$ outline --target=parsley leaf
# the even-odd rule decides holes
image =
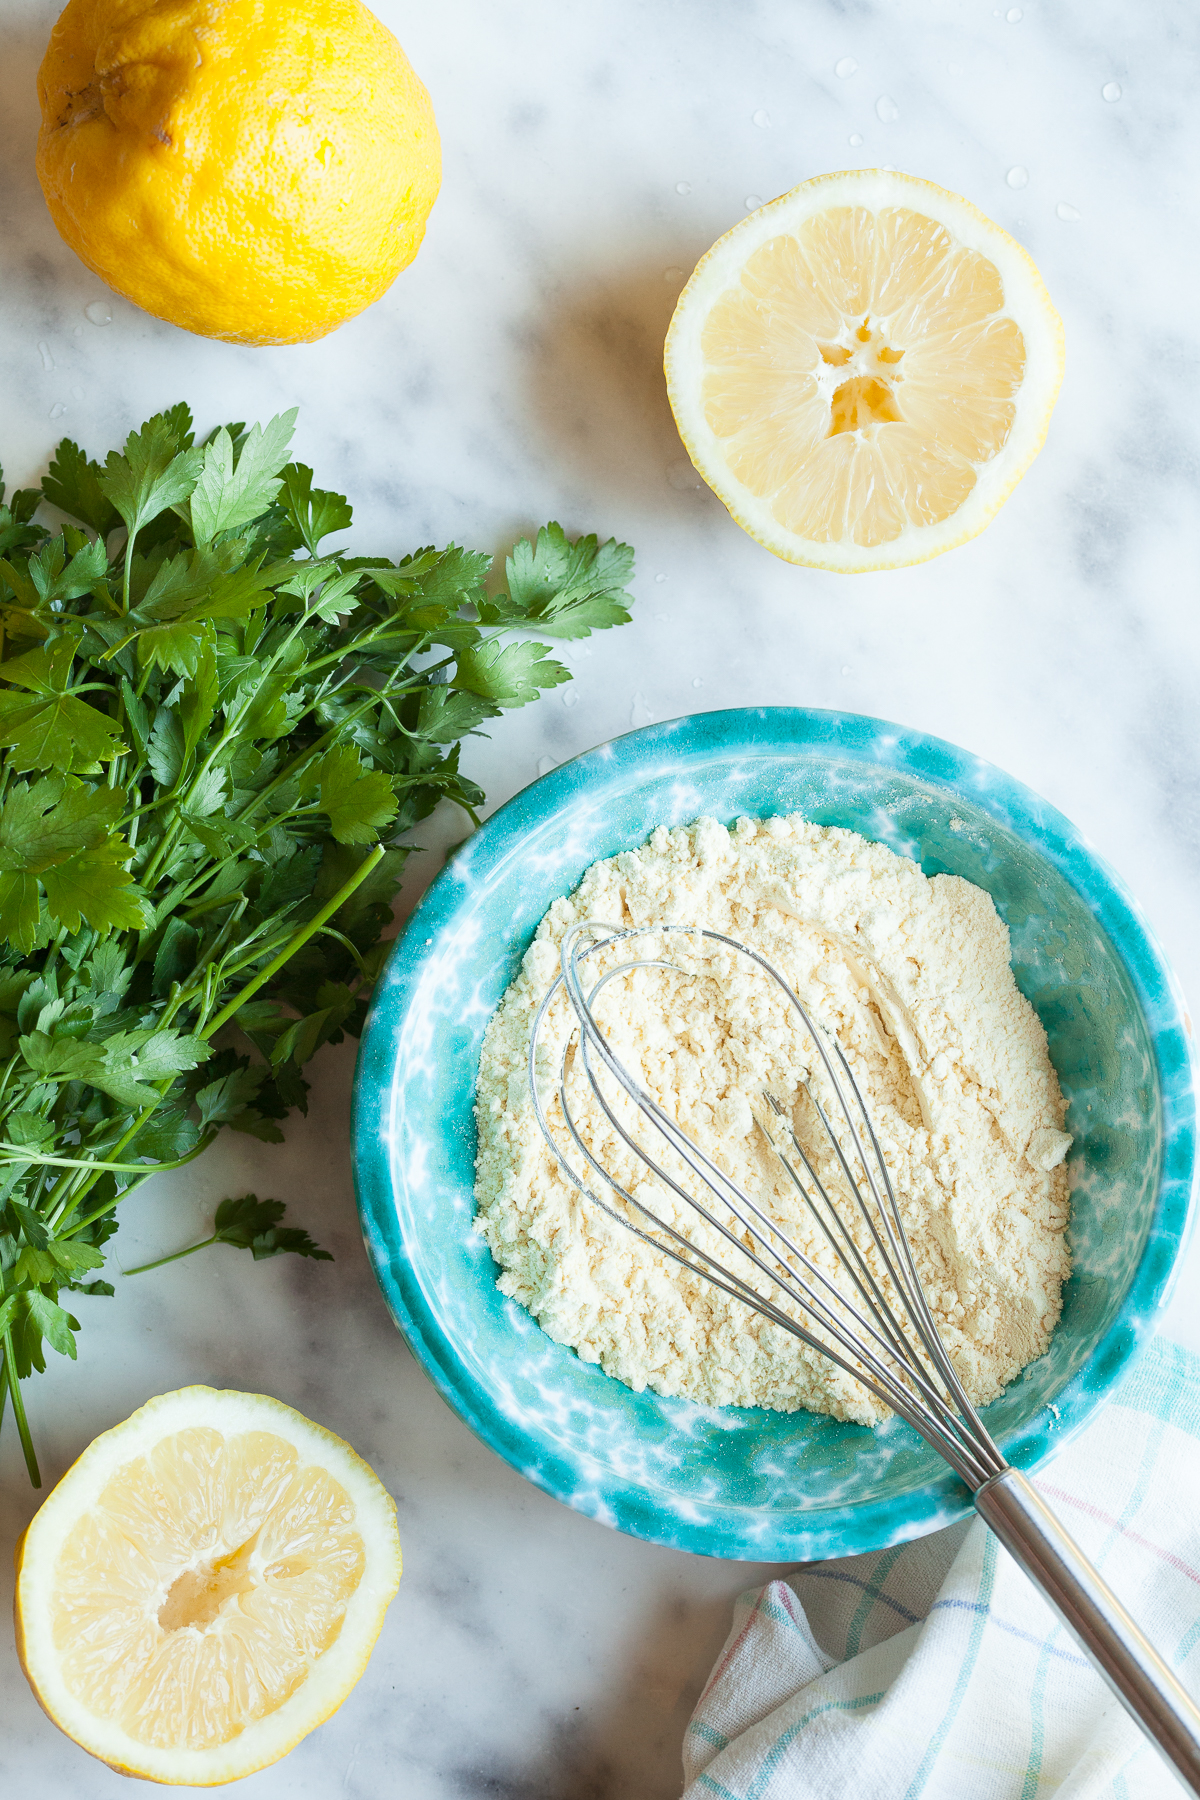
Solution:
[[[0,747],[11,748],[10,765],[17,771],[40,769],[93,773],[126,747],[114,722],[96,708],[68,693],[74,648],[70,638],[56,639],[48,649],[37,648],[0,666],[0,673],[6,681],[39,697],[31,701],[12,693],[0,691]]]
[[[139,930],[149,922],[149,911],[136,883],[126,868],[129,849],[118,840],[82,852],[42,871],[41,878],[50,916],[70,932],[78,932],[84,922],[101,937],[115,929]]]
[[[317,1260],[334,1260],[329,1253],[318,1248],[307,1232],[295,1227],[280,1227],[277,1222],[284,1217],[285,1203],[273,1200],[259,1201],[255,1195],[248,1194],[238,1199],[226,1199],[218,1206],[214,1221],[216,1241],[251,1250],[256,1261],[286,1252],[294,1253]]]
[[[420,697],[416,726],[419,736],[431,744],[450,744],[471,733],[486,719],[498,717],[502,710],[500,705],[471,693],[456,690],[444,684],[423,689]]]
[[[120,516],[101,486],[102,471],[99,464],[90,460],[77,444],[66,438],[60,443],[40,488],[45,498],[62,511],[88,525],[103,538],[120,524]]]
[[[42,495],[40,490],[17,490],[4,501],[5,488],[2,469],[0,469],[0,556],[36,543],[43,534],[43,529],[30,523]]]
[[[506,593],[487,598],[490,556],[456,545],[424,547],[396,559],[323,550],[351,525],[348,502],[315,486],[308,467],[286,461],[295,412],[261,425],[220,425],[198,446],[182,404],[153,417],[101,463],[68,439],[60,444],[42,488],[0,498],[0,1048],[4,1066],[0,1148],[0,1392],[8,1389],[31,1480],[39,1480],[19,1383],[45,1368],[47,1349],[72,1357],[78,1324],[60,1302],[68,1292],[111,1293],[99,1270],[121,1198],[154,1173],[190,1162],[226,1127],[277,1143],[290,1111],[307,1108],[305,1067],[322,1046],[359,1032],[384,961],[409,830],[445,800],[477,822],[484,795],[459,764],[463,743],[485,723],[569,678],[543,642],[511,641],[510,626],[548,638],[575,636],[627,617],[630,552],[614,540],[570,542],[555,524],[512,550]],[[306,1232],[284,1224],[282,1203],[249,1195],[221,1202],[211,1238],[266,1257],[287,1252],[324,1259]],[[42,499],[80,523],[34,523]]]
[[[191,495],[203,467],[204,451],[184,446],[185,435],[190,444],[190,433],[179,408],[153,417],[139,431],[128,434],[123,453],[109,452],[99,483],[102,494],[114,506],[134,540],[142,527]]]
[[[0,808],[0,932],[26,951],[33,949],[40,917],[39,883],[50,915],[69,930],[77,930],[84,919],[102,935],[116,927],[140,928],[148,922],[147,907],[127,869],[131,849],[112,829],[124,806],[120,791],[92,788],[72,779],[50,774],[31,784],[14,782]]]
[[[306,547],[313,558],[318,556],[318,546],[325,537],[350,528],[353,513],[344,496],[312,488],[313,470],[304,465],[292,463],[282,469],[278,503],[282,508],[291,530],[287,549]]]
[[[562,664],[550,658],[545,645],[534,643],[517,643],[502,647],[495,639],[468,648],[458,655],[452,687],[505,707],[514,708],[525,705],[538,697],[539,691],[570,681],[570,673]]]
[[[56,1302],[34,1288],[23,1295],[27,1314],[27,1323],[59,1353],[67,1356],[72,1360],[77,1360],[77,1350],[73,1332],[79,1329],[79,1323]]]
[[[125,1272],[130,1275],[143,1273],[218,1243],[252,1251],[255,1262],[281,1254],[292,1253],[315,1260],[333,1260],[331,1254],[319,1248],[307,1232],[299,1228],[278,1225],[286,1212],[285,1203],[274,1200],[260,1201],[252,1192],[237,1199],[226,1198],[217,1206],[213,1232],[209,1237],[169,1255]]]
[[[611,538],[601,546],[594,534],[571,544],[559,524],[553,522],[539,531],[535,547],[522,539],[505,562],[510,591],[484,603],[479,609],[481,622],[497,624],[526,623],[551,636],[568,639],[584,637],[591,631],[629,622],[632,597],[625,589],[633,570],[633,550]]]
[[[456,615],[464,604],[478,604],[482,599],[482,588],[491,560],[488,556],[467,551],[451,544],[444,552],[429,548],[407,557],[394,568],[373,568],[368,570],[375,585],[400,604],[396,609],[408,623],[430,627],[444,623]]]
[[[235,463],[232,440],[228,428],[222,427],[204,449],[202,467],[191,495],[190,516],[196,544],[208,544],[221,533],[245,526],[267,511],[282,487],[280,472],[294,431],[297,408],[273,418],[265,428],[255,425],[246,436]]]
[[[303,779],[301,791],[317,790],[317,805],[329,818],[331,832],[336,841],[344,844],[371,843],[395,815],[397,803],[389,776],[365,769],[357,752],[351,745],[333,747],[310,766]]]
[[[102,541],[89,542],[83,533],[73,533],[74,543],[65,535],[41,547],[29,560],[27,571],[38,600],[45,606],[79,597],[91,591],[101,582],[107,571],[107,555]],[[67,551],[72,553],[67,561]]]

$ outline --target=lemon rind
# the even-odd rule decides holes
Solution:
[[[926,180],[893,170],[840,171],[810,179],[737,222],[700,260],[680,296],[665,339],[664,364],[669,399],[684,446],[698,472],[745,531],[783,560],[836,572],[863,573],[914,565],[962,544],[986,528],[1043,446],[1064,372],[1065,346],[1062,323],[1029,252],[971,202]],[[980,466],[976,486],[960,508],[934,526],[910,526],[887,544],[869,548],[849,542],[822,543],[785,531],[772,516],[769,503],[751,492],[728,468],[722,442],[706,421],[697,370],[702,367],[701,332],[714,299],[736,282],[748,257],[763,243],[834,205],[861,205],[875,210],[900,203],[925,211],[947,226],[961,245],[990,257],[1004,282],[1005,311],[1016,320],[1025,337],[1027,360],[1021,391],[1045,393],[1044,405],[1019,404],[1013,432],[997,456]]]

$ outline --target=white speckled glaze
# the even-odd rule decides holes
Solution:
[[[417,908],[376,992],[356,1075],[354,1145],[357,1189],[368,1249],[389,1306],[416,1353],[462,1418],[525,1475],[577,1509],[629,1532],[712,1556],[814,1559],[881,1547],[949,1522],[968,1510],[968,1493],[917,1435],[895,1419],[876,1432],[822,1417],[749,1408],[713,1409],[626,1388],[546,1336],[527,1313],[497,1292],[492,1255],[472,1229],[474,1142],[472,1103],[483,1031],[547,907],[596,859],[641,843],[657,825],[798,811],[819,823],[850,827],[918,861],[927,874],[949,870],[989,890],[1011,931],[1015,977],[1043,1020],[1069,1109],[1073,1269],[1052,1346],[983,1415],[1012,1460],[1030,1469],[1087,1419],[1120,1374],[1165,1297],[1189,1222],[1195,1159],[1191,1052],[1175,981],[1134,902],[1067,821],[1033,793],[981,760],[940,741],[857,715],[768,708],[696,715],[624,736],[542,778],[494,815],[453,859]]]

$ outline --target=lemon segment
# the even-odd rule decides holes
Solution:
[[[19,1547],[16,1610],[19,1652],[35,1694],[52,1719],[85,1749],[121,1771],[165,1783],[211,1785],[234,1780],[275,1760],[336,1708],[362,1672],[401,1574],[394,1504],[369,1467],[343,1442],[272,1398],[194,1387],[156,1398],[85,1450],[36,1515]]]
[[[845,571],[883,569],[923,560],[966,540],[986,526],[1041,447],[1063,374],[1063,328],[1031,258],[1012,238],[965,200],[920,179],[885,170],[818,176],[739,222],[700,262],[681,295],[666,340],[665,367],[670,400],[683,441],[698,471],[748,532],[785,560]]]

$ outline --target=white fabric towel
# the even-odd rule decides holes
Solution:
[[[729,1637],[685,1736],[685,1800],[1059,1800],[1173,1800],[1185,1791],[1146,1742],[1041,1598],[979,1519],[973,1519],[924,1539],[867,1556],[811,1565],[740,1598]],[[1200,1692],[1200,1358],[1160,1339],[1152,1344],[1105,1411],[1036,1478],[1038,1488],[1192,1692]]]

